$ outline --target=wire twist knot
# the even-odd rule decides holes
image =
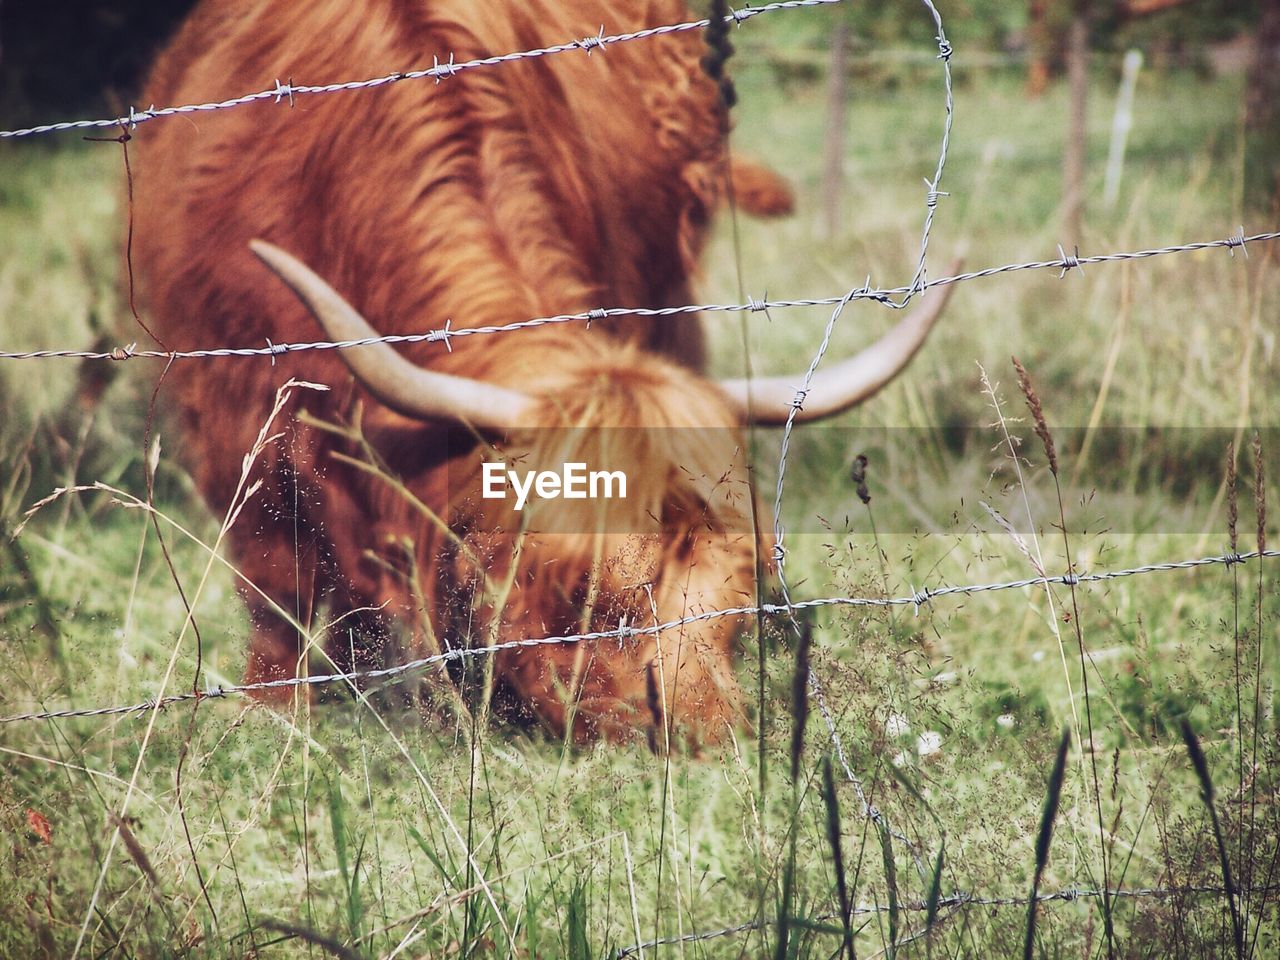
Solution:
[[[1058,247],[1060,255],[1060,260],[1061,270],[1059,279],[1065,277],[1067,273],[1073,269],[1079,268],[1083,274],[1083,265],[1079,256],[1079,248],[1075,245],[1073,254],[1067,254],[1060,243]]]
[[[938,202],[941,197],[949,197],[950,193],[938,190],[937,183],[924,178],[924,181],[928,189],[926,197],[926,204],[929,209],[933,209],[937,207]]]
[[[932,595],[928,587],[926,586],[917,591],[913,587],[911,601],[913,606],[914,614],[918,616],[922,605],[928,604],[931,599]]]
[[[620,617],[616,630],[614,631],[617,641],[618,649],[622,648],[626,640],[634,638],[638,635],[638,631],[628,623],[625,617]]]
[[[605,30],[602,24],[597,35],[590,35],[574,41],[574,45],[585,51],[589,57],[594,48],[607,49],[604,44]]]
[[[1234,248],[1239,247],[1243,252],[1247,260],[1248,257],[1247,242],[1243,225],[1241,225],[1238,233],[1227,238],[1225,242],[1230,255],[1234,258]]]
[[[267,351],[271,359],[271,363],[274,368],[276,356],[285,354],[289,352],[289,346],[286,344],[275,344],[269,337],[265,338],[267,346]]]
[[[457,69],[454,62],[454,55],[451,51],[448,61],[442,64],[439,60],[438,56],[433,55],[433,67],[431,73],[435,79],[435,83],[438,85],[443,77],[452,77],[456,75]]]
[[[443,342],[448,352],[452,353],[451,338],[454,334],[451,328],[451,318],[447,318],[442,329],[430,331],[426,338],[428,342]]]

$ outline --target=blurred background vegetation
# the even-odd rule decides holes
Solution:
[[[945,5],[946,33],[972,56],[980,51],[1026,67],[1028,95],[1040,96],[1054,77],[1068,71],[1073,21],[1079,23],[1081,40],[1098,52],[1138,49],[1155,66],[1189,66],[1204,71],[1253,61],[1247,93],[1251,186],[1276,193],[1274,165],[1258,163],[1257,155],[1274,156],[1280,148],[1280,72],[1275,69],[1280,36],[1280,0],[963,0]],[[113,4],[83,0],[53,3],[0,1],[0,125],[10,128],[88,112],[124,114],[138,92],[151,57],[194,5],[194,0],[122,0]],[[751,34],[766,39],[780,67],[815,77],[823,66],[813,55],[836,40],[856,54],[920,48],[931,37],[932,25],[914,3],[848,3],[804,16],[772,18],[768,26]],[[862,70],[862,81],[877,79],[875,71]]]
[[[194,5],[194,0],[123,0],[108,3],[85,0],[45,3],[28,0],[3,0],[0,4],[0,113],[6,128],[47,121],[84,110],[112,112],[136,93],[149,60]]]
[[[154,52],[194,5],[194,0],[119,0],[110,3],[76,0],[42,3],[29,0],[0,0],[0,114],[6,127],[45,121],[54,115],[87,110],[111,110],[130,101]],[[1093,46],[1101,50],[1122,50],[1136,45],[1151,57],[1203,62],[1211,45],[1255,29],[1269,0],[1095,0],[1087,5]],[[1053,70],[1062,68],[1065,27],[1077,6],[1074,0],[961,0],[942,5],[948,37],[968,50],[985,49],[1025,57],[1034,56],[1034,22],[1039,15],[1049,27],[1048,54]],[[835,18],[846,19],[856,46],[871,48],[892,46],[917,48],[931,37],[931,25],[913,3],[848,2],[823,15],[773,18],[769,30],[774,44],[799,48],[824,44]]]

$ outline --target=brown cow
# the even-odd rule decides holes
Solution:
[[[319,603],[335,614],[381,606],[403,624],[413,651],[660,622],[753,602],[758,551],[738,429],[748,417],[776,424],[789,413],[795,379],[718,384],[702,377],[703,349],[696,317],[560,324],[434,343],[295,353],[272,359],[184,361],[169,373],[186,460],[211,507],[224,512],[278,385],[291,375],[333,386],[297,399],[288,438],[268,449],[260,487],[230,532],[236,567],[262,592],[245,591],[254,624],[247,673],[249,682],[296,674],[300,636],[275,607],[308,622]],[[407,80],[373,91],[300,97],[293,107],[258,105],[151,124],[137,135],[135,265],[154,329],[169,349],[287,342],[488,326],[608,305],[657,307],[692,302],[690,280],[728,169],[716,86],[700,70],[701,36],[691,32],[463,72],[440,83]],[[279,77],[321,83],[412,69],[434,54],[460,61],[608,32],[630,31],[688,17],[679,0],[368,0],[205,0],[156,63],[145,97],[156,104],[214,100],[269,86]],[[648,637],[504,650],[494,661],[498,681],[550,728],[582,739],[681,724],[690,738],[716,738],[741,717],[732,659],[738,620],[724,616]],[[588,462],[629,476],[628,497],[580,505],[543,498],[536,520],[480,493],[482,461],[502,456],[509,465]],[[937,297],[865,353],[817,377],[801,419],[843,410],[885,384],[922,343],[942,303]],[[749,204],[764,211],[785,206],[785,189],[767,172],[749,167],[734,180]],[[346,633],[330,643],[336,658],[348,644]]]

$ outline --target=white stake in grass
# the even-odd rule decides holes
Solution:
[[[1128,50],[1123,59],[1121,80],[1113,120],[1104,187],[1104,204],[1109,209],[1114,207],[1118,197],[1128,136],[1132,126],[1134,97],[1137,79],[1143,62],[1142,52],[1137,49]]]

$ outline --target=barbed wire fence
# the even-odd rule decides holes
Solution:
[[[1246,235],[1242,226],[1237,234],[1221,239],[1184,243],[1155,248],[1087,255],[1060,253],[1059,258],[1005,264],[922,281],[912,285],[879,288],[867,284],[837,296],[803,299],[748,298],[746,303],[705,303],[656,308],[614,307],[515,321],[509,324],[454,328],[449,320],[444,326],[413,334],[393,334],[347,340],[274,343],[267,341],[263,346],[222,346],[181,351],[139,348],[135,342],[104,351],[61,349],[17,351],[0,349],[0,360],[68,359],[117,362],[148,359],[166,361],[266,357],[271,358],[312,351],[344,350],[377,344],[402,345],[433,342],[451,350],[452,340],[512,333],[549,325],[583,323],[588,330],[593,321],[623,317],[661,318],[716,313],[760,312],[804,307],[843,306],[858,301],[869,301],[900,310],[907,302],[905,298],[935,288],[1011,273],[1038,270],[1058,270],[1060,278],[1085,266],[1117,263],[1213,249],[1226,249],[1233,257],[1237,248],[1247,255],[1248,245],[1280,239],[1280,230]]]
[[[958,891],[938,898],[933,904],[921,900],[898,903],[896,909],[915,913],[926,912],[930,910],[952,912],[974,906],[998,908],[1011,906],[1026,907],[1032,904],[1063,903],[1107,897],[1127,899],[1166,899],[1195,896],[1226,896],[1232,893],[1272,894],[1280,892],[1280,886],[1269,884],[1242,891],[1211,885],[1194,885],[1175,887],[1126,888],[1096,888],[1074,887],[1052,892],[1039,893],[1034,897],[981,897]],[[654,947],[697,943],[764,929],[777,922],[774,918],[747,921],[729,926],[681,935],[656,938],[616,949],[611,955],[616,960],[640,954]],[[886,913],[890,908],[886,903],[853,904],[849,912],[851,916],[865,916]],[[841,914],[821,914],[809,919],[816,923],[841,921]],[[919,939],[926,931],[920,930],[903,936],[897,943],[901,946]]]
[[[562,44],[458,62],[451,56],[443,64],[436,55],[431,68],[393,72],[378,77],[343,81],[317,85],[295,84],[290,80],[283,83],[277,78],[274,87],[219,101],[138,109],[132,105],[127,114],[112,118],[73,120],[0,131],[0,139],[16,139],[77,130],[134,129],[141,123],[183,115],[213,112],[267,102],[292,106],[296,98],[375,89],[403,81],[432,80],[437,84],[467,71],[566,53],[604,51],[611,45],[679,33],[704,30],[712,21],[704,18],[675,24],[668,24],[629,33],[606,35],[603,24],[598,34],[568,40]],[[843,0],[779,0],[760,7],[747,6],[730,12],[725,18],[726,23],[739,25],[761,14],[839,3]]]
[[[620,644],[640,637],[655,636],[686,626],[723,618],[759,615],[791,617],[798,612],[823,608],[911,608],[918,615],[921,609],[935,600],[1055,585],[1086,585],[1163,572],[1186,571],[1210,566],[1244,564],[1251,560],[1280,558],[1280,550],[1267,549],[1156,563],[1125,569],[1027,578],[981,584],[922,587],[907,595],[893,597],[837,596],[709,610],[647,626],[626,626],[584,633],[525,638],[477,647],[458,647],[390,667],[294,677],[243,684],[226,684],[170,695],[159,694],[130,704],[30,712],[0,717],[0,726],[32,721],[132,714],[185,702],[224,698],[273,690],[346,684],[359,684],[403,678],[451,661],[490,656],[505,651],[613,640]],[[95,486],[81,489],[108,489]]]
[[[226,684],[172,695],[161,690],[135,703],[26,712],[0,718],[0,727],[29,722],[153,713],[175,704],[227,698],[271,690],[391,681],[449,662],[547,646],[626,640],[662,633],[711,619],[761,614],[784,619],[799,632],[798,612],[828,607],[911,608],[916,613],[938,599],[1037,587],[1086,585],[1165,572],[1234,565],[1280,557],[1280,550],[1264,549],[1148,563],[1137,567],[966,585],[942,584],[895,597],[835,596],[793,601],[786,573],[787,549],[783,507],[791,432],[846,306],[864,300],[898,311],[930,289],[1017,272],[1057,270],[1060,278],[1086,267],[1215,249],[1248,254],[1248,245],[1280,240],[1280,230],[1247,234],[1243,227],[1227,238],[1083,256],[1059,247],[1057,258],[1003,264],[932,279],[928,278],[928,251],[936,212],[947,193],[942,188],[953,121],[952,45],[945,35],[942,17],[932,0],[920,0],[933,21],[944,90],[944,118],[934,177],[925,180],[924,213],[917,261],[909,284],[876,288],[870,281],[839,296],[790,299],[748,298],[745,303],[691,304],[660,308],[598,307],[588,311],[527,319],[500,326],[452,327],[452,322],[423,332],[347,340],[212,346],[186,351],[139,349],[136,342],[105,351],[62,349],[0,351],[0,360],[29,361],[60,359],[113,362],[149,359],[166,361],[277,357],[309,351],[342,350],[373,344],[435,343],[451,351],[454,339],[516,332],[553,324],[590,323],[617,317],[681,318],[708,313],[736,313],[825,306],[834,307],[797,392],[783,432],[772,512],[776,567],[783,601],[713,610],[643,627],[621,625],[615,629],[567,635],[524,638],[477,647],[460,647],[386,668],[331,673],[244,684]],[[705,18],[618,34],[598,33],[551,46],[458,62],[434,57],[432,67],[319,85],[276,81],[273,87],[216,102],[130,109],[119,117],[65,121],[0,131],[0,140],[29,138],[71,131],[118,129],[127,132],[144,123],[180,116],[268,104],[294,104],[296,98],[374,90],[401,82],[431,80],[438,84],[467,71],[559,54],[606,52],[611,45],[706,28],[711,21]],[[1075,887],[1028,897],[985,897],[961,891],[937,899],[932,908],[953,911],[972,906],[1022,906],[1108,897],[1153,898],[1276,893],[1280,888],[1268,885],[1245,890],[1214,886],[1126,888]],[[810,671],[809,692],[817,704],[836,756],[860,803],[860,814],[909,847],[923,877],[917,843],[889,826],[883,814],[868,799],[852,766],[819,678]],[[699,942],[759,929],[776,921],[756,919],[711,930],[639,942],[615,951],[618,959],[658,946]],[[723,20],[738,26],[762,14],[835,4],[842,0],[783,0],[765,5],[732,10]],[[852,914],[872,914],[889,908],[873,902],[852,907]],[[898,904],[896,908],[920,912],[930,906],[920,901]],[[813,917],[816,922],[839,919],[839,915]],[[46,500],[69,491],[62,487]]]

